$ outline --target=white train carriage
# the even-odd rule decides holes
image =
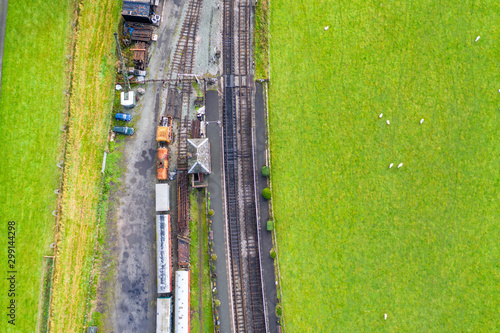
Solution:
[[[156,333],[172,333],[172,297],[166,298],[157,298],[157,318]]]
[[[175,290],[175,333],[190,333],[190,271],[176,271]]]
[[[170,210],[170,196],[169,185],[165,183],[155,184],[156,196],[156,211],[159,212],[166,212]]]
[[[157,240],[157,292],[161,294],[172,293],[171,278],[172,274],[171,269],[171,253],[170,220],[170,215],[166,214],[167,215],[157,215],[156,218]]]

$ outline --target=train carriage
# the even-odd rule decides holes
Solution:
[[[170,225],[170,215],[166,214],[166,215],[156,215],[157,241],[157,290],[158,294],[167,294],[172,292],[171,285],[171,248]]]
[[[156,333],[172,333],[172,297],[166,298],[157,298],[157,318]]]
[[[176,271],[175,290],[175,333],[190,333],[190,271]]]

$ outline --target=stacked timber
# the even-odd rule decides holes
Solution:
[[[200,128],[201,122],[199,119],[195,119],[197,120],[193,120],[191,126],[191,138],[201,138]]]
[[[132,32],[131,35],[131,40],[135,42],[143,42],[150,43],[152,39],[153,31],[153,27],[149,26],[144,26],[140,27],[135,27]]]
[[[148,44],[144,42],[136,42],[135,47],[130,50],[134,51],[133,60],[135,69],[143,70],[147,67],[148,51]]]

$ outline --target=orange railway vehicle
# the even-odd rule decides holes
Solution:
[[[168,149],[166,148],[159,148],[157,154],[157,179],[160,180],[167,180],[168,176]]]
[[[156,138],[158,142],[166,142],[168,145],[171,141],[172,129],[172,118],[170,117],[162,116],[160,120],[159,125],[157,128],[157,131]]]

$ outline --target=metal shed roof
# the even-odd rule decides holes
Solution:
[[[149,17],[150,11],[150,5],[149,1],[132,1],[128,0],[123,2],[122,13],[122,15],[128,16],[143,17]]]
[[[170,225],[170,215],[156,215],[157,241],[157,293],[171,293],[171,260]]]
[[[190,315],[189,311],[190,293],[190,271],[176,271],[176,277],[175,308],[175,329],[176,333],[189,333],[189,321]]]
[[[160,184],[156,184],[156,211],[169,211],[170,209],[169,192],[169,185],[164,183]]]

